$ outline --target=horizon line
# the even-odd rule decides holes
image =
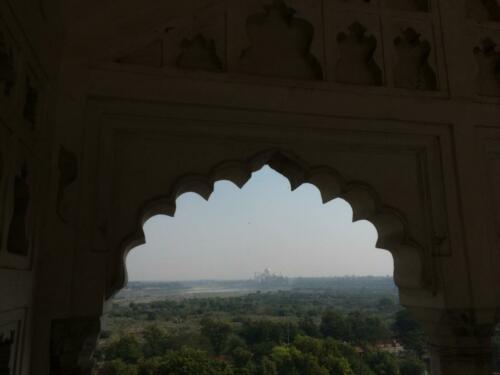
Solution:
[[[183,279],[166,279],[144,280],[128,280],[129,283],[134,282],[181,282],[204,281],[252,281],[255,279],[251,278],[217,278]],[[277,275],[289,279],[329,279],[352,278],[390,278],[394,279],[392,275],[352,275],[330,276],[293,276]]]

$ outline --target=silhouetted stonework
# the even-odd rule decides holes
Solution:
[[[10,331],[8,332],[0,333],[0,374],[5,375],[10,375],[13,369],[13,365],[12,361],[14,348],[13,348],[15,340],[15,331]]]
[[[99,334],[101,327],[99,319],[81,317],[83,318],[62,319],[52,321],[50,344],[50,375],[91,375],[94,363],[92,356]]]
[[[28,173],[26,167],[24,165],[18,175],[17,174],[14,181],[13,204],[13,210],[9,228],[7,247],[9,252],[18,255],[24,256],[28,255],[30,244],[27,225],[29,206],[30,206],[31,194],[30,188],[28,184]]]
[[[336,81],[346,83],[378,86],[382,85],[382,75],[381,70],[374,60],[373,55],[377,47],[377,40],[373,35],[367,36],[365,27],[358,23],[353,23],[349,28],[349,33],[339,33],[337,39],[340,51],[340,56],[335,68],[336,76]]]
[[[489,38],[482,39],[481,46],[474,48],[474,54],[476,58],[478,66],[478,94],[486,96],[500,96],[500,51],[498,51],[495,43]]]
[[[419,34],[411,28],[408,28],[399,36],[393,41],[399,58],[394,68],[394,82],[396,87],[409,89],[428,90],[437,90],[437,85],[436,76],[428,60],[431,50],[430,44],[426,41],[422,40]]]
[[[177,61],[177,67],[184,69],[190,69],[219,72],[223,70],[223,64],[220,58],[218,57],[214,40],[209,40],[199,33],[194,39],[185,39],[183,42],[181,47],[182,51]]]
[[[43,0],[43,10],[7,1],[0,6],[0,141],[4,164],[0,202],[3,237],[1,253],[0,313],[21,307],[30,313],[30,331],[25,333],[25,350],[19,352],[20,373],[49,372],[50,354],[53,374],[88,373],[104,302],[125,283],[124,255],[144,239],[142,224],[154,214],[174,215],[178,195],[193,191],[209,198],[215,181],[230,180],[242,186],[257,168],[267,164],[289,178],[292,188],[308,182],[318,187],[324,202],[339,197],[352,204],[354,219],[370,220],[378,232],[378,245],[394,252],[395,280],[403,303],[424,322],[429,320],[433,362],[439,375],[489,375],[491,326],[498,320],[500,300],[496,285],[500,284],[500,142],[498,52],[500,11],[498,0],[359,0],[119,1],[75,0],[61,12],[55,0]],[[356,23],[368,29],[364,33],[348,28]],[[27,160],[27,174],[14,169]],[[29,255],[35,249],[36,260],[31,267]],[[67,144],[67,152],[59,151],[60,144]],[[64,225],[73,217],[78,225]],[[13,320],[0,315],[0,323]],[[80,316],[93,316],[91,324]],[[52,103],[47,114],[44,103]]]
[[[314,28],[308,21],[295,17],[295,10],[288,7],[283,1],[277,0],[265,7],[265,12],[250,16],[247,21],[246,27],[251,46],[243,51],[241,57],[241,71],[250,74],[255,74],[268,76],[314,80],[322,79],[322,69],[315,56],[311,54],[310,49],[314,34]]]
[[[357,85],[418,90],[447,91],[447,82],[445,78],[443,55],[439,53],[440,34],[439,17],[433,10],[431,1],[423,0],[391,1],[340,0],[310,4],[303,0],[274,0],[263,3],[253,0],[245,0],[242,6],[232,3],[210,7],[206,14],[197,14],[194,21],[171,22],[158,33],[156,38],[115,61],[122,65],[134,65],[155,68],[168,68],[169,74],[178,71],[203,71],[223,74],[221,79],[227,80],[236,75],[245,80],[245,76],[261,76],[278,78],[337,82],[343,85]]]

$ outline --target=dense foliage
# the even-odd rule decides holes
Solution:
[[[120,301],[114,305],[107,317],[107,326],[97,354],[98,366],[97,373],[109,375],[295,375],[422,375],[425,370],[425,343],[422,331],[410,315],[397,304],[397,298],[393,288],[367,289],[363,287],[318,288],[314,280],[307,280],[312,287],[277,291],[259,292],[229,297],[189,298],[171,298],[141,303]],[[406,347],[397,353],[387,349],[396,339]]]

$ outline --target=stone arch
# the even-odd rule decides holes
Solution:
[[[423,248],[412,238],[404,215],[395,208],[384,205],[376,191],[365,183],[354,180],[348,180],[329,166],[311,166],[291,153],[278,150],[271,150],[259,153],[248,159],[224,161],[218,164],[206,175],[195,174],[185,175],[179,178],[165,195],[153,198],[144,203],[137,216],[136,231],[125,236],[118,252],[113,257],[113,262],[119,262],[118,272],[107,286],[106,295],[107,300],[126,285],[127,278],[125,258],[130,250],[145,243],[143,227],[147,220],[157,215],[175,216],[176,199],[184,193],[193,192],[208,200],[213,191],[215,182],[227,179],[241,188],[251,179],[252,173],[267,165],[288,179],[293,190],[307,182],[318,188],[324,204],[336,198],[341,198],[349,203],[353,211],[353,221],[366,220],[373,224],[378,234],[377,247],[387,250],[392,254],[394,261],[394,279],[400,290],[432,289],[433,282],[426,277]]]

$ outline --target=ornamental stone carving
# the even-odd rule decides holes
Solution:
[[[485,96],[500,96],[500,51],[498,51],[496,43],[491,38],[486,38],[481,41],[480,46],[474,48],[474,53],[478,67],[478,73],[477,77],[478,85],[478,94]]]
[[[321,66],[317,59],[310,51],[311,46],[314,36],[314,28],[312,24],[305,20],[295,16],[296,11],[288,6],[282,0],[275,0],[272,4],[264,6],[264,12],[252,15],[247,19],[246,28],[251,45],[242,52],[240,60],[240,70],[245,73],[267,76],[313,80],[321,80],[323,75]]]
[[[211,71],[217,72],[223,70],[223,63],[217,54],[215,42],[213,39],[206,39],[203,35],[199,34],[192,39],[186,39],[182,42],[181,49],[182,51],[177,60],[177,66],[182,69],[187,69]]]
[[[29,210],[31,199],[31,190],[28,181],[28,172],[26,164],[23,164],[21,168],[16,175],[13,182],[12,211],[7,240],[7,249],[10,253],[21,256],[27,256],[29,252],[30,246],[28,223]]]
[[[399,59],[394,67],[394,85],[399,88],[418,90],[437,90],[437,78],[435,73],[428,60],[431,52],[431,46],[428,41],[422,40],[421,35],[411,28],[407,28],[399,36],[394,39],[394,45]]]
[[[337,82],[354,84],[378,86],[382,85],[382,73],[380,68],[375,61],[373,57],[375,51],[377,47],[377,39],[372,35],[366,35],[367,29],[359,23],[355,22],[349,28],[349,33],[342,32],[338,34],[337,40],[340,52],[340,56],[335,68],[335,76]]]

